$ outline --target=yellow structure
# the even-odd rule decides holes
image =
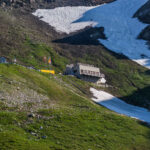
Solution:
[[[53,74],[54,75],[55,74],[55,70],[39,70],[43,73]]]

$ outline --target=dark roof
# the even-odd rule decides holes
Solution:
[[[8,60],[4,57],[0,57],[0,63],[6,63],[7,61]]]

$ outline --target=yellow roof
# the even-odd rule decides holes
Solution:
[[[51,74],[55,74],[55,70],[40,70],[41,72]]]

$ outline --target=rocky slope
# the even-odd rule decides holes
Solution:
[[[78,1],[70,0],[1,0],[0,2],[0,6],[4,8],[4,7],[19,8],[25,8],[29,10],[40,8],[52,8],[66,6],[82,6],[99,5],[105,3],[113,2],[115,0],[76,0]]]

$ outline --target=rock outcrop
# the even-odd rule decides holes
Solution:
[[[137,17],[141,22],[148,24],[150,24],[150,0],[145,4],[137,11],[133,17]],[[143,39],[148,41],[149,44],[150,38],[150,25],[148,25],[140,34],[138,37],[139,39]]]
[[[0,2],[0,6],[3,7],[19,8],[21,8],[19,7],[24,8],[22,7],[35,9],[42,8],[52,8],[66,6],[89,6],[94,5],[92,6],[99,5],[105,3],[107,3],[115,1],[116,0],[76,0],[78,1],[72,0],[1,0]]]
[[[140,21],[144,22],[145,23],[150,24],[150,0],[144,5],[135,13],[134,17],[138,17]]]

